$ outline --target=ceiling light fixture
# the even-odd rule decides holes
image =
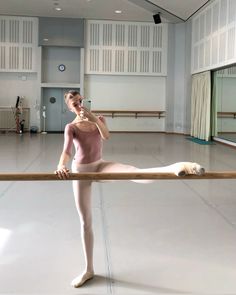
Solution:
[[[61,11],[63,9],[59,7],[55,7],[56,12],[57,11]]]
[[[115,10],[116,15],[117,14],[121,14],[123,12],[120,10]]]

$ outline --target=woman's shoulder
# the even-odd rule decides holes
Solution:
[[[69,122],[71,123],[67,123],[65,126],[65,129],[72,129],[74,124],[72,123],[74,122]]]
[[[75,129],[74,123],[72,121],[71,123],[67,123],[65,126],[64,131],[65,129],[65,133],[71,133],[69,132],[74,133]]]

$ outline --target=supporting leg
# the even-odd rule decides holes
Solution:
[[[78,287],[84,284],[87,280],[91,279],[94,275],[93,262],[93,233],[92,224],[91,191],[91,181],[73,181],[73,188],[75,199],[76,207],[80,218],[81,230],[81,236],[84,256],[85,258],[85,269],[83,273],[74,279],[70,284],[74,287]]]

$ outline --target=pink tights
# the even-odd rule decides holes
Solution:
[[[84,255],[85,257],[85,273],[94,273],[93,264],[93,237],[92,222],[91,193],[91,189],[92,181],[85,181],[73,181],[73,188],[76,206],[79,215],[81,226],[81,235]],[[100,160],[95,162],[87,164],[79,164],[74,161],[72,164],[72,172],[161,172],[167,172],[174,173],[180,175],[182,172],[186,174],[200,174],[204,173],[204,169],[199,165],[195,163],[189,162],[184,162],[176,163],[172,165],[164,167],[160,167],[144,169],[140,169],[133,166],[123,164],[114,162],[109,162],[102,160]],[[130,180],[139,183],[150,183],[156,180]]]

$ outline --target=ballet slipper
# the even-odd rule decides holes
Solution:
[[[88,272],[88,271],[84,273],[72,280],[71,285],[72,286],[75,288],[77,288],[81,286],[87,281],[93,278],[94,276],[94,272]]]
[[[178,176],[183,176],[192,174],[197,175],[203,175],[205,173],[205,169],[200,165],[198,163],[188,162],[179,162],[181,163],[176,163],[176,167],[175,174]]]

